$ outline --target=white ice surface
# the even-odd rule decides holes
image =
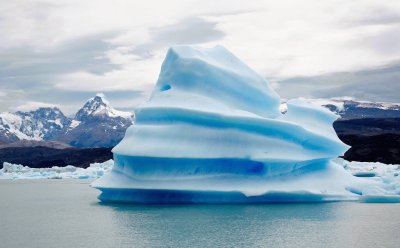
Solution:
[[[73,166],[70,165],[65,167],[61,167],[55,166],[51,168],[30,168],[30,167],[16,164],[6,163],[8,162],[3,163],[3,167],[0,171],[0,179],[65,179],[69,178],[74,179],[83,179],[98,178],[102,176],[106,173],[110,171],[114,164],[113,160],[109,160],[102,163],[93,163],[86,169]]]

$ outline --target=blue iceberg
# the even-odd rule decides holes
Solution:
[[[163,63],[157,83],[149,100],[135,109],[135,123],[127,131],[124,138],[113,150],[115,164],[111,172],[94,182],[92,186],[102,191],[98,199],[107,202],[151,203],[254,203],[277,202],[311,202],[349,200],[357,200],[362,193],[364,186],[372,184],[364,178],[354,177],[335,159],[349,148],[338,139],[332,125],[337,116],[324,108],[312,105],[301,99],[287,101],[287,113],[279,112],[280,98],[264,78],[255,72],[222,46],[211,48],[202,48],[194,46],[177,46],[170,48]]]

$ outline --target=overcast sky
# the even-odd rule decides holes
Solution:
[[[65,0],[43,1],[0,1],[0,111],[28,110],[41,106],[57,105],[68,114],[72,114],[89,98],[98,92],[104,92],[116,108],[130,110],[147,98],[157,79],[162,61],[168,47],[177,44],[197,44],[205,46],[220,44],[226,47],[266,78],[283,98],[351,96],[363,100],[400,102],[400,1],[380,0],[340,1],[303,1],[211,0],[157,1],[149,0],[133,1]]]

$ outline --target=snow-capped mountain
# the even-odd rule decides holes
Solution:
[[[61,110],[55,107],[53,108],[45,107],[47,108],[40,108],[34,111],[24,112],[19,111],[15,113],[0,113],[0,141],[3,143],[9,143],[21,140],[49,140],[53,138],[66,127],[70,125],[71,120],[64,115]]]
[[[84,105],[77,113],[69,126],[65,131],[65,133],[56,138],[58,140],[77,147],[111,147],[116,145],[123,137],[127,128],[133,123],[133,114],[129,112],[118,111],[112,107],[103,94],[97,94],[96,96],[88,100]]]
[[[15,113],[6,112],[0,114],[0,143],[7,144],[22,140],[51,141],[60,141],[73,146],[82,147],[111,147],[118,143],[122,138],[127,127],[131,125],[133,121],[133,114],[128,112],[124,112],[114,109],[106,99],[104,94],[97,94],[96,96],[88,100],[84,105],[77,113],[74,118],[67,118],[59,108],[40,108],[34,111],[26,112],[19,111]]]
[[[74,120],[81,121],[86,121],[91,118],[96,118],[94,119],[103,118],[115,118],[132,119],[132,113],[128,112],[119,111],[113,108],[105,97],[105,95],[99,92],[96,96],[88,100],[84,105],[77,113]]]
[[[375,102],[361,101],[346,97],[341,98],[323,99],[306,99],[311,103],[325,107],[341,116],[342,119],[350,119],[373,118],[400,118],[400,103]]]
[[[119,111],[113,108],[103,94],[97,94],[95,97],[91,98],[79,109],[74,117],[70,118],[64,115],[60,109],[56,108],[43,107],[33,111],[25,112],[18,111],[14,113],[6,112],[0,114],[0,144],[7,145],[21,140],[42,141],[56,141],[77,147],[112,147],[118,143],[123,137],[127,128],[132,124],[134,118],[132,113],[128,112]],[[392,103],[372,102],[360,101],[349,98],[335,98],[331,99],[306,99],[310,102],[325,107],[334,112],[340,115],[342,119],[383,118],[400,118],[400,104]],[[285,104],[282,104],[281,111],[285,113]]]

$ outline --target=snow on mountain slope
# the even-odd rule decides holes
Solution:
[[[125,131],[133,122],[133,113],[120,111],[113,108],[105,97],[105,95],[100,93],[94,97],[89,99],[77,113],[71,123],[67,128],[64,133],[60,134],[56,139],[67,144],[78,147],[113,147],[123,138]]]
[[[0,114],[0,128],[1,140],[4,142],[11,142],[24,139],[30,140],[33,137],[30,137],[24,133],[20,130],[22,123],[22,118],[15,114],[6,112]]]
[[[118,117],[132,120],[132,113],[128,112],[119,111],[113,108],[105,97],[106,96],[102,93],[98,93],[95,97],[89,99],[84,105],[77,113],[75,117],[75,120],[80,121],[84,121],[88,118],[93,117],[117,118]]]
[[[323,99],[306,99],[307,102],[317,105],[326,107],[333,112],[338,114],[344,119],[372,118],[400,118],[400,103],[374,102],[362,101],[358,100],[348,97],[337,97],[339,98]]]
[[[45,108],[40,108],[34,111],[10,113],[0,113],[0,139],[7,143],[13,142],[19,140],[48,140],[54,137],[57,133],[62,131],[64,127],[70,124],[71,120],[64,115],[58,108]]]
[[[74,118],[68,118],[57,108],[40,108],[34,111],[10,113],[6,112],[0,114],[0,143],[9,144],[21,140],[28,140],[47,141],[51,140],[64,142],[70,145],[81,147],[111,147],[118,143],[122,138],[127,127],[131,125],[133,121],[133,114],[129,112],[118,111],[112,107],[103,94],[100,93],[87,101],[84,105],[77,113]]]

